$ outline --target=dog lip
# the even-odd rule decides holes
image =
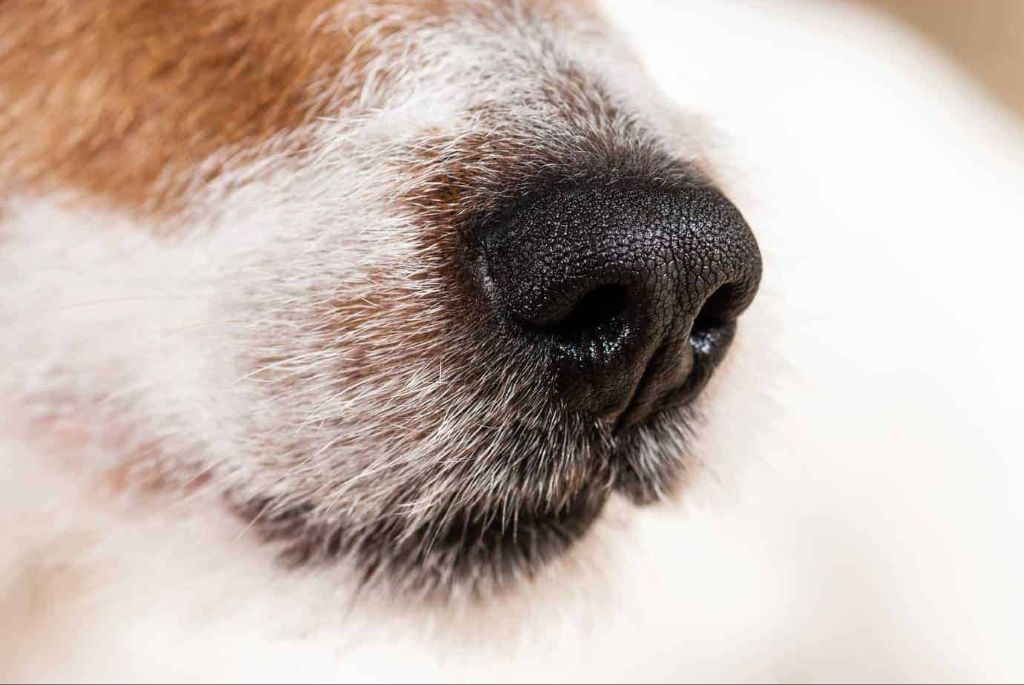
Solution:
[[[233,507],[240,516],[253,522],[264,541],[279,543],[279,559],[289,568],[330,564],[345,557],[356,564],[358,581],[364,586],[385,585],[426,598],[442,599],[458,587],[466,587],[474,594],[484,590],[500,592],[512,588],[518,576],[525,571],[529,575],[560,557],[586,535],[599,516],[611,492],[611,487],[587,487],[564,498],[559,506],[539,508],[524,504],[515,510],[456,511],[437,529],[434,522],[425,522],[420,528],[399,530],[387,525],[356,535],[347,521],[317,522],[309,519],[316,509],[311,505],[294,506],[268,516],[263,513],[274,508],[273,502],[263,498],[236,503]]]

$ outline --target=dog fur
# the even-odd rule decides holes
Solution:
[[[11,677],[197,677],[489,679],[559,675],[566,678],[1003,678],[1014,672],[1021,598],[1013,580],[1021,562],[1012,490],[1020,481],[1010,434],[1013,332],[996,324],[1006,251],[992,256],[987,232],[1018,213],[1019,132],[982,104],[941,113],[942,95],[968,92],[938,61],[900,35],[848,11],[792,7],[788,18],[757,9],[609,6],[618,26],[636,24],[646,61],[676,106],[658,98],[627,47],[588,8],[517,4],[403,20],[403,7],[314,23],[356,39],[358,74],[314,75],[319,105],[214,142],[174,130],[164,151],[145,145],[135,169],[62,167],[77,124],[42,121],[42,105],[14,87],[0,95],[22,119],[4,129],[7,186],[0,230],[0,354],[6,362],[3,458],[12,486],[4,507],[3,656]],[[342,544],[332,537],[338,521],[374,540],[376,522],[398,516],[405,530],[444,534],[451,501],[480,517],[561,510],[599,482],[607,435],[545,402],[531,367],[513,350],[499,355],[466,310],[453,261],[466,248],[466,226],[552,178],[577,174],[672,175],[680,164],[713,178],[735,197],[768,250],[768,290],[741,323],[741,337],[700,408],[641,434],[650,464],[685,456],[685,482],[659,470],[646,479],[657,492],[672,490],[684,504],[645,512],[614,496],[581,543],[520,558],[509,569],[438,562],[443,573],[427,574],[395,549]],[[893,53],[928,75],[882,115],[870,105],[902,80],[856,42],[873,31],[893,36]],[[523,481],[496,460],[522,434],[540,436]],[[806,16],[826,27],[789,50],[761,45],[755,38],[788,39]],[[986,122],[985,141],[953,143],[965,122]],[[333,561],[289,570],[275,563],[281,538],[292,559]],[[193,139],[202,155],[183,170],[173,158]],[[968,178],[919,161],[936,150]],[[823,73],[837,80],[801,95],[798,87]],[[108,134],[103,108],[81,125]],[[803,66],[800,49],[826,56],[825,65]],[[971,222],[971,243],[942,232]],[[952,263],[969,275],[942,280]]]

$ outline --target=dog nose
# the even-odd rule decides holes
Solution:
[[[556,189],[524,201],[502,220],[480,231],[485,287],[501,315],[506,333],[548,359],[555,384],[568,407],[629,426],[666,406],[688,402],[702,389],[733,338],[737,316],[752,302],[761,276],[761,256],[753,235],[737,208],[715,188],[697,183],[668,189],[635,182]]]

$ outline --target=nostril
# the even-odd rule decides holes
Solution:
[[[566,343],[574,343],[586,338],[599,337],[610,334],[623,323],[628,303],[628,292],[626,287],[620,284],[605,284],[588,291],[574,303],[562,310],[565,314],[542,323],[527,324],[530,329],[552,336]]]
[[[690,342],[695,351],[699,353],[709,353],[735,318],[740,300],[740,289],[734,284],[727,284],[720,287],[705,301],[693,322],[690,333]]]
[[[706,299],[695,320],[692,328],[694,332],[720,326],[728,321],[730,312],[733,308],[736,300],[736,287],[730,283],[720,287]]]

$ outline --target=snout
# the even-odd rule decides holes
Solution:
[[[480,232],[484,288],[504,324],[504,334],[549,360],[554,388],[568,407],[609,421],[620,427],[643,421],[663,407],[688,402],[701,391],[733,339],[737,318],[754,299],[761,273],[761,256],[753,235],[737,208],[715,188],[698,182],[670,188],[635,182],[580,186],[552,190],[523,202],[501,221]]]

